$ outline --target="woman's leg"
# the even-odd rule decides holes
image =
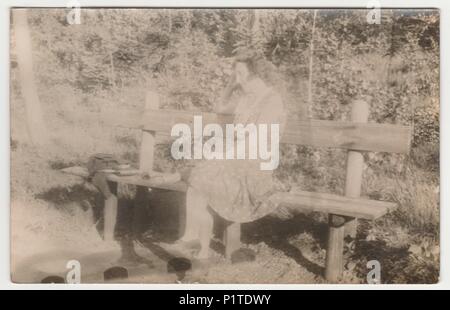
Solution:
[[[199,205],[200,206],[198,214],[200,222],[199,229],[200,238],[200,242],[201,246],[200,251],[196,257],[200,259],[205,259],[209,257],[210,242],[212,238],[213,232],[213,217],[211,213],[208,209],[208,205],[205,199],[204,203]]]
[[[201,248],[198,257],[199,259],[208,258],[210,241],[212,237],[213,227],[213,218],[208,209],[208,204],[207,200],[202,193],[190,186],[187,191],[186,204],[186,227],[184,235],[181,239],[182,241],[186,242],[200,239]]]
[[[196,221],[196,217],[198,202],[198,193],[192,187],[188,187],[186,195],[186,221],[185,230],[183,235],[180,240],[188,242],[194,240],[198,240],[199,236],[198,225],[198,218]]]
[[[199,209],[203,209],[202,204],[206,204],[205,200],[198,191],[189,186],[186,195],[186,220],[185,231],[183,235],[179,240],[187,242],[199,239],[199,223],[200,221],[198,213],[199,213]]]

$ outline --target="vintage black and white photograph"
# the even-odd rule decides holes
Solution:
[[[119,8],[74,6],[57,8],[11,8],[10,32],[11,281],[17,283],[284,284],[431,284],[440,281],[440,170],[440,13],[438,9],[375,8]]]

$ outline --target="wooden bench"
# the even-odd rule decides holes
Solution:
[[[354,235],[356,231],[356,218],[374,220],[384,215],[397,206],[393,203],[360,198],[361,185],[364,161],[363,152],[375,152],[408,153],[410,148],[411,127],[388,124],[368,123],[369,109],[368,104],[362,101],[355,101],[352,106],[351,121],[301,120],[289,120],[281,139],[281,143],[345,149],[348,150],[344,196],[324,193],[301,191],[276,194],[275,198],[281,205],[285,204],[300,210],[321,212],[329,214],[329,231],[326,256],[325,277],[329,282],[337,282],[343,273],[343,254],[345,231],[346,226]],[[203,115],[203,126],[209,123],[233,123],[233,116],[210,113],[193,112],[174,110],[159,110],[159,95],[153,92],[147,92],[145,111],[117,110],[103,113],[101,122],[115,126],[138,129],[142,131],[139,168],[143,173],[153,170],[154,150],[159,135],[169,137],[173,125],[177,123],[193,124],[194,115]],[[186,191],[187,185],[181,181],[169,184],[162,184],[137,176],[123,176],[111,175],[107,178],[112,182],[138,185],[138,191],[146,191],[150,188],[158,188],[177,191]],[[117,212],[117,198],[105,202],[105,237],[112,240]],[[226,228],[225,237],[226,254],[229,258],[232,252],[240,247],[240,224],[233,223]],[[180,216],[181,227],[185,218]]]

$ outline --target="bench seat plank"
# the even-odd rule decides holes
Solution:
[[[295,191],[287,193],[283,192],[276,193],[272,198],[282,206],[284,204],[302,211],[310,211],[334,214],[362,219],[375,220],[393,210],[398,206],[394,203],[385,201],[379,201],[361,198],[351,198],[343,196],[325,193],[320,193],[304,191]],[[116,182],[144,186],[154,188],[184,192],[187,190],[187,183],[180,181],[173,183],[158,183],[148,179],[144,179],[139,176],[125,176],[109,175],[108,180]]]
[[[181,181],[172,183],[161,183],[151,179],[143,178],[139,175],[125,176],[121,176],[114,174],[107,174],[107,180],[118,183],[135,185],[148,187],[151,188],[157,188],[177,191],[184,192],[187,190],[187,186],[185,182]],[[78,176],[86,179],[89,175],[88,169],[84,167],[77,166],[70,167],[61,169],[61,172],[72,175]]]
[[[288,193],[277,193],[272,197],[281,205],[285,205],[292,208],[293,207],[299,210],[320,212],[370,220],[374,220],[384,215],[393,210],[398,206],[394,203],[385,201],[379,201],[361,198],[351,198],[343,196],[325,193],[321,193],[302,191],[292,191]]]
[[[162,183],[149,179],[142,178],[140,175],[126,176],[119,176],[114,174],[110,174],[106,176],[108,180],[114,182],[125,184],[129,184],[148,187],[151,188],[155,188],[175,191],[184,192],[187,190],[187,185],[184,181],[180,181],[172,183]]]
[[[312,192],[297,190],[292,190],[289,192],[280,192],[273,195],[272,197],[277,203],[303,211],[313,211],[365,219],[374,220],[384,215],[397,207],[395,203],[383,201],[379,201],[361,198],[351,198],[333,194]],[[187,184],[182,181],[171,183],[163,183],[150,179],[143,178],[139,175],[127,176],[121,176],[113,174],[108,174],[106,178],[110,181],[125,184],[129,184],[153,188],[183,192],[187,191]],[[84,177],[88,176],[87,169],[83,167],[71,167],[62,170],[63,172]]]

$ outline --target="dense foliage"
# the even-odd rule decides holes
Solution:
[[[174,106],[180,107],[188,105],[206,109],[213,104],[226,80],[233,51],[239,46],[251,46],[259,50],[278,67],[286,88],[285,97],[291,109],[301,117],[306,117],[305,105],[311,104],[314,118],[343,119],[351,101],[362,98],[371,102],[371,118],[378,121],[407,123],[414,119],[418,127],[415,139],[437,139],[437,126],[432,127],[438,111],[439,77],[439,19],[436,11],[382,10],[381,24],[369,24],[366,19],[367,10],[319,10],[314,22],[314,10],[261,10],[256,12],[251,10],[85,10],[81,12],[81,25],[69,25],[66,19],[67,10],[33,11],[30,20],[35,42],[39,77],[50,87],[65,84],[85,93],[96,94],[106,91],[120,92],[131,87],[155,87]],[[308,79],[311,73],[312,103],[307,102],[309,88]],[[313,61],[312,71],[309,73],[309,60],[312,55]],[[314,51],[309,49],[314,40]],[[316,26],[312,34],[313,21]]]

